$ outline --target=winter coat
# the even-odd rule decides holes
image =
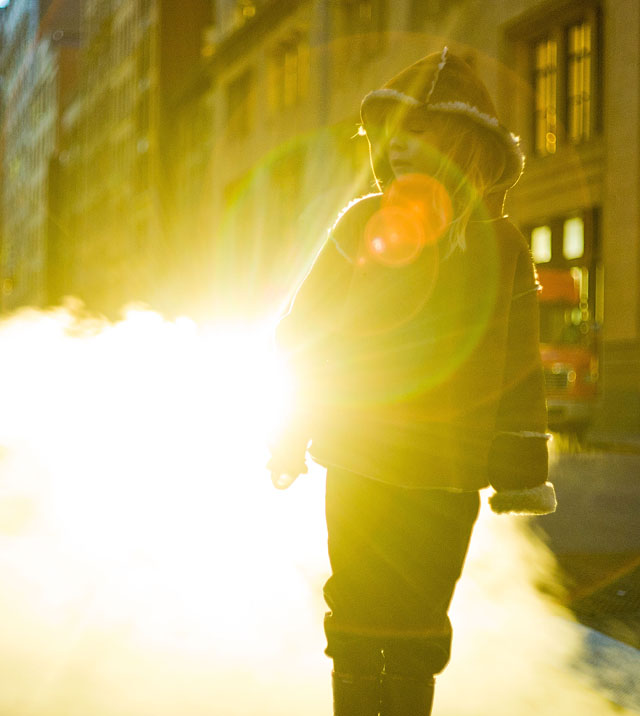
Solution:
[[[547,477],[547,420],[543,376],[538,341],[538,287],[533,262],[525,239],[506,218],[471,220],[466,231],[466,248],[445,257],[442,245],[425,248],[416,260],[401,266],[386,266],[369,259],[363,244],[364,226],[381,204],[380,193],[353,202],[333,228],[277,330],[277,343],[289,358],[296,381],[297,404],[287,436],[279,444],[295,450],[311,441],[310,453],[321,465],[334,465],[396,486],[474,490],[492,485],[499,491],[524,491],[544,485]]]

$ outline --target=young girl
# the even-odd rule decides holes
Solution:
[[[526,241],[502,213],[504,192],[518,180],[524,164],[517,138],[501,126],[486,88],[467,63],[444,50],[417,62],[362,100],[361,117],[380,191],[353,202],[340,216],[277,330],[277,341],[289,357],[297,383],[297,407],[291,424],[272,446],[271,471],[276,485],[282,476],[306,472],[305,451],[327,468],[326,509],[331,576],[325,585],[327,654],[332,660],[335,716],[423,716],[431,712],[435,676],[449,661],[452,630],[447,614],[479,508],[479,490],[491,485],[495,491],[490,500],[494,511],[542,514],[555,510],[555,493],[547,478],[546,409],[538,340],[537,282]]]

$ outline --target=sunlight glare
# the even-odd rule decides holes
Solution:
[[[287,403],[286,375],[270,342],[271,326],[216,325],[201,329],[186,317],[171,323],[152,311],[131,308],[120,323],[106,324],[94,335],[69,337],[73,321],[63,311],[46,315],[24,314],[3,326],[3,334],[11,343],[13,388],[0,423],[0,441],[5,447],[5,468],[14,454],[20,457],[9,469],[20,499],[33,502],[28,532],[32,539],[46,532],[52,539],[44,552],[32,551],[19,567],[24,577],[41,583],[42,618],[85,590],[95,592],[100,619],[107,624],[123,618],[135,620],[136,630],[152,641],[168,638],[167,615],[190,624],[188,642],[199,632],[203,644],[211,646],[203,625],[210,623],[220,643],[221,626],[214,614],[224,610],[230,649],[239,633],[253,627],[256,582],[273,580],[274,558],[264,536],[268,524],[274,546],[290,537],[272,526],[267,497],[274,497],[266,468],[266,434],[282,417]],[[291,600],[304,602],[306,582],[281,562],[280,590],[271,597],[280,607]],[[266,552],[257,570],[237,570],[236,565],[253,563],[262,548]],[[220,591],[219,574],[234,574],[234,584]],[[19,446],[29,442],[28,462]],[[269,590],[262,590],[261,602],[269,601]],[[253,649],[267,643],[252,638]]]
[[[266,434],[287,411],[287,377],[272,345],[272,326],[231,323],[201,326],[184,317],[172,322],[147,309],[134,308],[116,323],[81,316],[72,310],[22,311],[0,323],[0,352],[5,364],[0,379],[3,409],[0,413],[0,660],[0,712],[20,716],[70,716],[225,715],[316,716],[330,712],[330,666],[324,655],[322,584],[329,574],[323,504],[325,471],[316,464],[287,491],[273,490],[266,467]],[[569,713],[575,705],[586,716],[614,713],[574,668],[584,639],[567,612],[539,596],[537,570],[553,569],[551,556],[526,530],[483,511],[452,612],[456,635],[453,662],[439,681],[436,708],[444,715]],[[489,710],[478,710],[477,693],[482,693]]]

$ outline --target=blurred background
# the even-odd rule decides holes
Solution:
[[[525,174],[508,198],[508,214],[529,240],[540,278],[541,335],[553,445],[552,475],[562,507],[557,514],[527,522],[537,547],[532,566],[548,546],[558,569],[541,590],[588,631],[580,662],[604,666],[609,701],[640,709],[640,696],[621,665],[640,645],[640,208],[640,3],[633,0],[66,0],[1,0],[0,15],[0,378],[3,398],[0,420],[0,551],[7,585],[18,585],[4,603],[6,628],[39,615],[85,685],[97,678],[103,695],[114,675],[85,674],[80,665],[106,648],[120,654],[129,647],[99,641],[73,651],[83,624],[137,568],[122,569],[120,548],[83,562],[76,551],[90,533],[101,546],[112,525],[94,519],[105,504],[89,496],[61,505],[87,474],[119,477],[107,504],[131,528],[124,541],[162,572],[169,547],[163,528],[175,520],[171,474],[188,483],[176,504],[184,521],[211,498],[205,475],[237,475],[243,470],[225,450],[253,445],[245,472],[265,481],[263,436],[276,403],[267,339],[253,328],[272,323],[309,267],[337,213],[350,199],[373,189],[366,139],[358,134],[360,99],[408,64],[446,45],[476,68],[491,90],[503,123],[520,136],[527,159]],[[287,552],[286,519],[281,513],[279,571],[292,595],[318,594],[324,571],[322,537],[307,535],[313,550],[305,556]],[[24,687],[2,713],[18,714],[33,683],[25,676],[38,660],[19,660],[17,653],[49,653],[35,637],[25,642],[16,629],[1,663],[14,663]],[[146,506],[147,469],[132,458],[133,434],[166,482],[152,522],[137,521]],[[248,521],[257,532],[273,528],[261,502],[237,486],[221,500],[226,518],[253,505]],[[216,526],[186,531],[194,563],[231,535],[242,543],[242,529]],[[141,604],[168,584],[149,579],[113,618],[120,626],[149,618]],[[42,545],[76,545],[46,556],[78,589],[58,592],[42,562]],[[294,509],[297,530],[323,524],[307,495]],[[69,687],[52,713],[75,714],[69,703],[102,714]],[[174,595],[172,610],[182,635],[199,630],[177,607],[184,595]],[[254,614],[281,618],[290,605],[273,597]],[[216,589],[182,573],[180,579],[215,604]],[[241,554],[250,562],[269,563],[272,553],[245,546]],[[201,452],[208,439],[202,425],[214,427],[217,463]],[[321,636],[300,617],[295,626],[321,650]],[[59,600],[43,609],[24,607],[52,590]],[[301,653],[286,626],[281,656]],[[233,327],[206,335],[197,329],[209,321]],[[105,713],[152,713],[143,707],[119,706]],[[312,685],[322,668],[298,663]],[[121,512],[134,484],[136,514]],[[60,609],[68,604],[74,628],[66,632]],[[255,424],[249,439],[237,398]],[[54,653],[49,680],[57,684],[60,654]],[[93,578],[100,560],[119,569]],[[609,713],[608,707],[585,705],[582,713]],[[452,694],[450,713],[467,713]],[[190,454],[188,479],[178,465]],[[48,713],[44,701],[28,713]],[[472,649],[463,665],[479,662]],[[274,700],[273,713],[289,712]]]
[[[640,218],[636,199],[640,190],[638,4],[635,0],[515,0],[511,1],[315,0],[4,0],[0,9],[1,145],[0,297],[2,310],[58,304],[65,296],[77,296],[91,309],[115,317],[126,302],[143,301],[166,314],[232,312],[270,314],[279,310],[311,260],[338,210],[353,197],[372,189],[365,138],[357,135],[360,98],[408,64],[447,43],[474,66],[489,85],[504,123],[521,138],[528,160],[526,173],[509,200],[509,213],[530,240],[543,285],[541,326],[552,421],[584,434],[591,427],[599,439],[637,442],[640,431]]]

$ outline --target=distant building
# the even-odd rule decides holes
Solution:
[[[26,304],[40,306],[48,303],[50,283],[50,214],[51,186],[50,163],[58,148],[60,109],[75,78],[78,37],[78,0],[69,0],[53,3],[42,0],[13,0],[0,14],[2,45],[0,53],[0,76],[2,80],[3,129],[2,238],[0,257],[0,295],[2,309],[7,310]]]
[[[124,304],[137,301],[155,302],[164,290],[165,275],[176,259],[170,242],[171,198],[166,195],[169,187],[169,158],[175,155],[175,133],[171,117],[172,95],[198,62],[204,29],[209,24],[210,0],[195,0],[185,4],[159,0],[84,0],[80,14],[81,45],[79,78],[76,91],[63,116],[64,148],[59,158],[60,180],[65,189],[62,210],[68,230],[68,253],[73,255],[68,286],[92,308],[116,316]]]

